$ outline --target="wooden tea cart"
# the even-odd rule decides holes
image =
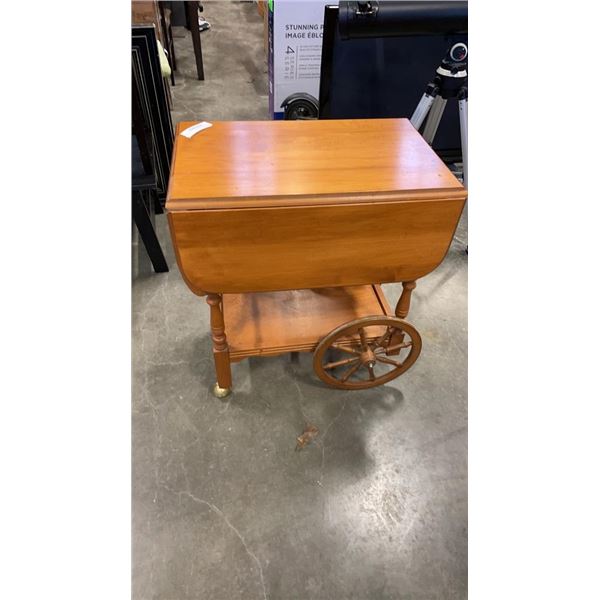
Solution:
[[[403,373],[416,361],[422,347],[418,330],[404,320],[408,313],[411,293],[418,279],[435,269],[446,255],[467,197],[464,188],[406,119],[220,122],[188,139],[178,134],[193,123],[178,124],[167,204],[170,230],[181,274],[192,292],[205,297],[210,307],[213,347],[217,382],[213,393],[222,398],[232,389],[231,363],[252,356],[268,356],[297,351],[314,352],[314,370],[322,382],[341,389],[363,389],[385,383]],[[390,309],[379,283],[403,282],[403,291],[395,310]]]

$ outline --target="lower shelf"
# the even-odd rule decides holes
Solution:
[[[224,294],[223,299],[225,329],[232,362],[252,356],[275,355],[295,351],[313,351],[321,339],[332,330],[348,321],[371,315],[393,315],[379,285],[365,285],[361,286],[298,290],[278,292],[237,294]]]

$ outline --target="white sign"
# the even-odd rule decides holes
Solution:
[[[271,104],[275,118],[281,118],[283,114],[282,104],[290,95],[301,92],[308,93],[318,100],[323,29],[324,7],[328,5],[337,5],[337,0],[274,0],[270,34],[272,49],[270,46]]]

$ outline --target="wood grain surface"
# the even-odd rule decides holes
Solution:
[[[467,192],[407,119],[359,119],[353,120],[216,122],[190,139],[180,135],[180,131],[195,123],[183,122],[178,124],[167,205],[169,211],[267,206],[361,202],[450,198],[464,199]]]
[[[249,294],[223,295],[223,309],[229,345],[230,360],[240,360],[249,356],[273,355],[294,351],[313,351],[320,339],[340,324],[368,315],[380,315],[393,314],[379,286],[366,286]]]
[[[403,202],[231,210],[207,210],[172,212],[168,215],[179,268],[188,285],[196,294],[252,292],[355,285],[416,280],[433,270],[443,259],[450,244],[464,204],[464,199],[422,202]]]

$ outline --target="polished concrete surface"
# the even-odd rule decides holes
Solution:
[[[177,270],[164,216],[157,216],[157,225],[171,271],[154,275],[142,245],[136,241],[133,248],[133,592],[134,600],[233,599],[462,599],[467,597],[467,261],[464,245],[456,239],[439,269],[418,282],[408,320],[418,328],[424,341],[421,356],[408,372],[385,386],[359,392],[347,392],[325,388],[312,372],[311,355],[251,359],[233,365],[235,394],[221,402],[209,393],[214,380],[207,304],[188,290]],[[214,28],[203,35],[207,80],[195,82],[190,38],[176,39],[180,67],[174,97],[174,119],[267,118],[265,105],[250,110],[258,100],[266,102],[266,79],[262,41],[261,23],[252,4],[206,2],[205,15]],[[303,450],[295,452],[296,440],[307,421],[318,426],[321,435]],[[400,285],[383,286],[391,304],[398,300]],[[231,68],[237,61],[236,53],[252,62],[252,66]],[[464,217],[456,237],[466,241],[466,221]]]

